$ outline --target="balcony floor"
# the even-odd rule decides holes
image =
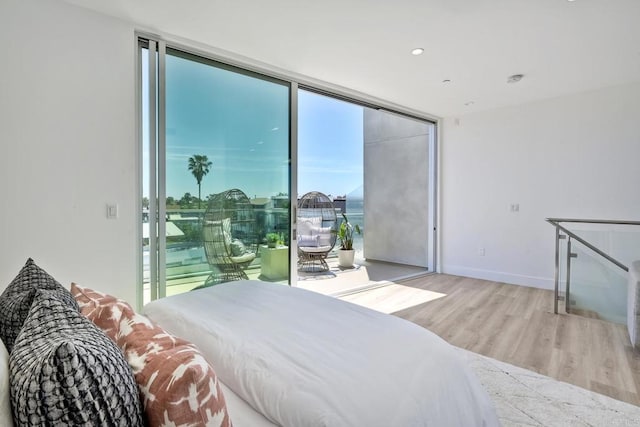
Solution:
[[[360,290],[388,284],[389,281],[402,279],[428,273],[427,268],[385,262],[356,259],[354,268],[346,269],[339,267],[337,258],[331,258],[327,260],[330,270],[323,273],[312,273],[298,272],[297,286],[302,288],[329,295],[341,295],[356,292]]]
[[[428,273],[427,268],[383,262],[356,259],[354,268],[346,269],[339,267],[337,258],[328,258],[327,262],[329,266],[329,272],[311,273],[298,271],[297,286],[302,288],[329,295],[344,295],[364,289],[372,288],[386,284],[391,281]],[[168,278],[167,283],[167,296],[186,292],[202,284],[208,276],[208,271],[179,278]],[[261,275],[260,267],[246,269],[246,272],[250,280],[265,280]],[[151,299],[148,284],[144,288],[144,299],[145,303]],[[288,279],[278,281],[266,280],[273,282],[288,284]]]

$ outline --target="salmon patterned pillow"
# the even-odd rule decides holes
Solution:
[[[113,341],[116,341],[116,335],[119,329],[119,325],[122,315],[122,310],[125,306],[130,308],[129,304],[124,301],[117,298],[88,288],[84,288],[72,282],[70,291],[79,306],[81,313],[98,325]]]
[[[144,406],[144,415],[149,426],[190,426],[195,425],[218,426],[232,426],[226,406],[224,396],[213,369],[194,345],[183,339],[171,335],[142,315],[138,314],[125,301],[72,283],[71,292],[80,306],[81,312],[96,324],[122,349],[133,372],[140,391],[140,396]]]

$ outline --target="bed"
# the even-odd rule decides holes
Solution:
[[[410,322],[340,300],[297,288],[259,281],[236,281],[161,299],[147,304],[143,312],[169,332],[187,339],[196,344],[213,366],[219,379],[228,387],[229,412],[235,425],[336,426],[498,426],[499,422],[490,399],[470,369],[459,357],[454,348],[434,334]]]

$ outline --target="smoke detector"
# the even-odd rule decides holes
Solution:
[[[509,76],[507,80],[507,83],[516,83],[520,81],[524,76],[523,74],[516,74]]]

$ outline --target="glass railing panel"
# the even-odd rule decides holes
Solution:
[[[627,288],[627,273],[623,270],[572,238],[572,252],[578,256],[571,260],[570,294],[571,312],[589,317],[594,317],[617,323],[624,324],[626,320]],[[587,239],[588,243],[595,243],[598,248],[602,247],[597,242]],[[582,233],[581,237],[586,238],[585,234],[591,233]]]
[[[556,279],[558,283],[558,294],[562,297],[567,285],[567,275],[569,275],[570,291],[568,297],[569,309],[571,313],[604,319],[622,324],[626,322],[628,267],[635,261],[640,259],[640,221],[629,221],[550,218],[546,220],[560,229],[560,235],[566,235],[566,239],[560,240],[557,255],[559,259]],[[569,239],[571,240],[571,251],[575,257],[569,257],[567,246]],[[563,301],[557,305],[560,312],[565,305]]]
[[[628,266],[634,261],[640,259],[640,226],[634,225],[591,224],[586,223],[569,223],[563,225],[578,236],[624,265]]]

